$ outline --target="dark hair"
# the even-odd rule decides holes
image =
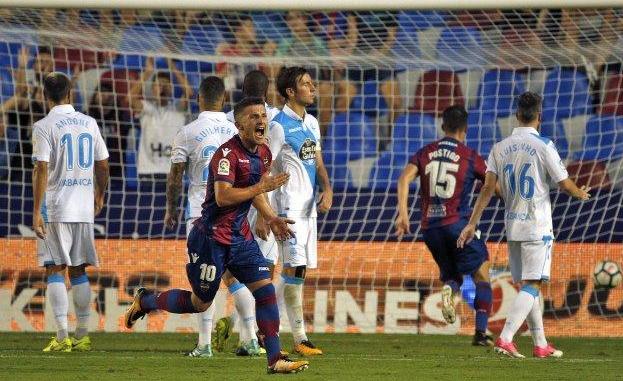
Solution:
[[[199,87],[198,96],[203,98],[207,104],[212,105],[216,104],[223,96],[225,92],[225,86],[223,81],[221,78],[214,76],[208,76],[202,80]]]
[[[277,89],[281,96],[288,100],[287,92],[286,91],[288,88],[297,89],[297,81],[304,75],[309,73],[305,68],[301,67],[283,67],[280,71],[277,77],[276,85]]]
[[[442,118],[442,126],[443,130],[450,133],[454,133],[461,130],[465,129],[467,126],[468,114],[464,107],[460,105],[453,105],[448,107],[443,111]]]
[[[165,79],[171,82],[172,82],[171,74],[169,72],[165,71],[160,71],[156,73],[155,79],[162,80],[160,79]]]
[[[240,101],[234,106],[234,118],[237,122],[239,116],[247,107],[255,105],[260,105],[264,106],[265,103],[263,98],[259,97],[248,97],[244,98]]]
[[[50,47],[46,46],[41,46],[37,47],[37,55],[45,54],[52,55],[52,50]]]
[[[517,100],[517,110],[516,115],[518,120],[522,123],[529,123],[534,121],[538,116],[542,109],[542,97],[536,93],[528,91],[520,95]]]
[[[266,74],[260,70],[253,70],[245,75],[243,83],[242,92],[245,97],[261,97],[266,98],[266,96],[269,84],[269,80]]]
[[[44,79],[43,83],[44,87],[44,93],[45,97],[53,102],[58,104],[67,97],[70,92],[72,86],[71,81],[68,76],[63,73],[59,72],[52,72],[47,75]]]

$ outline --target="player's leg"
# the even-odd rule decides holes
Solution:
[[[260,354],[260,350],[257,338],[255,334],[255,300],[250,290],[245,285],[241,283],[230,273],[226,271],[223,281],[234,298],[235,312],[240,318],[240,344],[235,353],[240,356],[256,356]],[[227,321],[223,321],[222,327],[226,324],[230,327],[236,324],[233,315],[232,318],[223,318]],[[217,336],[225,329],[217,327]]]
[[[255,302],[257,324],[264,337],[265,347],[267,352],[268,372],[273,373],[291,373],[306,369],[309,363],[305,361],[291,361],[282,355],[279,340],[279,314],[276,299],[275,289],[270,280],[270,270],[256,242],[251,240],[232,251],[228,267],[232,274],[252,292]]]
[[[453,253],[456,249],[450,244],[450,240],[447,236],[445,228],[433,228],[424,230],[423,233],[424,242],[431,253],[440,271],[440,280],[445,284],[442,288],[442,314],[447,323],[452,324],[456,321],[456,314],[454,306],[454,296],[460,294],[460,286],[462,282],[462,277],[458,272],[455,264],[453,260]]]
[[[88,335],[88,326],[91,308],[92,296],[90,284],[85,270],[88,265],[98,266],[98,260],[95,245],[93,224],[87,223],[71,224],[74,229],[73,234],[73,243],[70,253],[71,261],[73,265],[68,267],[74,307],[77,319],[76,330],[72,339],[73,350],[83,351],[87,351],[91,350],[91,341]]]
[[[57,351],[66,352],[70,352],[72,348],[71,341],[68,335],[68,321],[67,317],[69,305],[67,289],[65,283],[65,271],[67,263],[71,263],[69,254],[72,242],[69,224],[59,223],[46,223],[47,231],[47,235],[45,240],[37,239],[37,246],[39,265],[45,267],[47,279],[46,298],[52,309],[57,329],[57,333],[43,350],[45,352]]]
[[[178,314],[203,312],[209,308],[218,290],[223,272],[223,258],[228,248],[215,242],[195,227],[191,232],[187,242],[189,258],[189,262],[186,266],[187,276],[193,291],[178,289],[172,289],[159,293],[149,292],[142,288],[137,291],[132,304],[125,314],[126,327],[131,328],[135,322],[146,314],[158,310],[162,310]]]
[[[308,338],[306,334],[303,306],[303,289],[307,268],[317,268],[316,218],[299,218],[292,227],[295,231],[295,237],[282,244],[283,256],[283,266],[281,278],[283,285],[283,292],[278,296],[283,297],[284,303],[294,341],[294,351],[306,356],[323,354],[322,350],[316,347]]]

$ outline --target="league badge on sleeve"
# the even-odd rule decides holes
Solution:
[[[219,160],[218,167],[218,172],[217,170],[218,175],[222,175],[227,176],[230,174],[230,163],[228,159],[224,158],[223,158]]]

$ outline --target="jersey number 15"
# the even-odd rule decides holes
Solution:
[[[454,174],[459,171],[459,165],[454,163],[443,162],[432,160],[425,168],[425,175],[428,175],[429,179],[429,191],[431,197],[437,197],[445,199],[451,198],[454,194],[456,185],[456,178]]]

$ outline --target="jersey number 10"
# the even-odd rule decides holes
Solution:
[[[77,138],[75,142],[78,152],[77,164],[82,169],[89,169],[93,163],[93,141],[91,134],[85,133],[81,133]],[[74,167],[74,144],[71,133],[67,133],[62,136],[60,141],[61,147],[66,146],[66,171],[72,171]]]
[[[429,191],[431,197],[437,197],[445,199],[451,198],[454,194],[456,185],[456,178],[454,174],[459,171],[459,165],[454,163],[443,162],[432,160],[425,168],[425,175],[428,175],[429,179]]]

